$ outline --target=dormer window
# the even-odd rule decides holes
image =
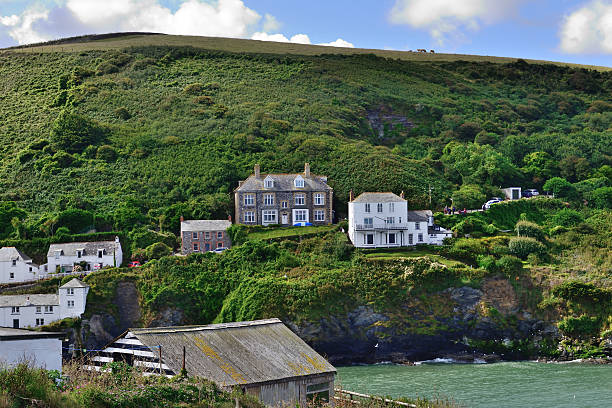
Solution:
[[[61,254],[61,250],[57,250],[56,252],[55,250],[55,259],[59,259]]]
[[[264,187],[267,188],[273,188],[274,186],[274,181],[272,177],[271,176],[267,176],[264,180]]]
[[[295,187],[298,188],[303,188],[304,186],[304,179],[299,175],[295,178],[294,183]]]

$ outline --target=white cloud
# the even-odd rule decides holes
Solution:
[[[264,32],[273,32],[279,30],[281,26],[281,23],[273,16],[269,14],[265,14],[264,18],[263,27]]]
[[[4,17],[0,16],[0,24],[6,27],[9,27],[8,34],[20,44],[41,42],[47,40],[47,37],[36,32],[36,31],[33,27],[38,21],[47,19],[49,14],[48,10],[37,7],[33,7],[24,11],[21,16],[13,15]]]
[[[584,53],[612,53],[612,3],[607,1],[596,0],[575,11],[565,18],[560,33],[560,47],[564,52],[577,54]]]
[[[515,13],[521,3],[527,0],[414,0],[413,0],[396,0],[389,17],[391,22],[397,24],[406,24],[419,29],[426,29],[441,45],[450,37],[460,39],[464,37],[463,30],[476,31],[483,25],[492,23]]]
[[[289,38],[282,34],[270,34],[263,32],[255,32],[251,38],[255,40],[279,42],[287,43],[310,44],[312,43],[308,35],[304,34],[297,34]],[[340,38],[332,42],[326,43],[319,43],[314,45],[355,48],[353,44]]]
[[[337,47],[354,48],[354,44],[351,43],[340,38],[338,38],[338,39],[332,42],[326,43],[322,43],[316,45],[328,46]]]

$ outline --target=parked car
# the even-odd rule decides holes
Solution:
[[[141,265],[142,264],[138,261],[133,261],[128,264],[128,267],[132,268],[133,267],[140,267]]]
[[[523,198],[527,198],[534,197],[539,195],[539,193],[537,189],[528,189],[522,191],[522,196]]]
[[[483,210],[487,210],[491,208],[489,207],[493,204],[501,202],[503,200],[497,199],[492,199],[483,204],[482,208]]]
[[[226,247],[221,247],[217,248],[213,249],[215,250],[208,251],[211,252],[219,254],[223,252],[229,248]]]

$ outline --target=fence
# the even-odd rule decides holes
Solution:
[[[363,394],[351,391],[343,390],[339,388],[335,388],[335,394],[334,399],[351,403],[356,405],[360,404],[366,400],[370,400],[379,401],[386,404],[399,406],[404,407],[417,408],[417,405],[412,404],[380,397]]]

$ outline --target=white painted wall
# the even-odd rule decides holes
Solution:
[[[69,317],[80,317],[85,312],[87,295],[89,290],[89,286],[84,288],[73,288],[72,293],[70,292],[70,288],[59,288],[59,304],[60,320]],[[73,304],[69,303],[73,301]]]
[[[349,202],[349,237],[355,246],[365,248],[403,246],[407,245],[407,231],[414,227],[414,223],[407,222],[407,201],[401,202],[386,203],[369,202],[371,203],[358,202]],[[366,225],[365,219],[371,219],[374,228],[370,230],[359,230],[358,225]],[[365,244],[364,237],[368,234],[373,234],[374,238],[373,245]],[[396,238],[395,243],[389,243],[388,234],[395,234]],[[393,217],[393,223],[387,224],[387,218]],[[370,205],[370,211],[366,212],[366,204]],[[382,204],[382,208],[380,212],[377,204]],[[387,226],[393,226],[393,229],[388,229]]]
[[[121,266],[123,259],[123,254],[120,245],[113,255],[113,253],[102,254],[102,257],[98,257],[97,254],[85,255],[79,258],[75,255],[73,256],[61,255],[57,257],[54,255],[48,257],[48,273],[55,273],[57,266],[64,267],[65,272],[70,272],[73,265],[84,261],[90,264],[90,270],[94,270],[94,264],[101,264],[101,267],[108,266]]]
[[[8,283],[29,281],[37,279],[38,275],[38,268],[31,263],[27,263],[22,260],[17,260],[14,267],[12,261],[0,261],[0,283]],[[10,277],[12,273],[14,277]]]
[[[60,319],[60,309],[58,305],[46,305],[48,306],[52,306],[52,312],[45,312],[45,306],[40,306],[40,312],[37,312],[37,307],[32,305],[28,306],[21,306],[18,313],[12,313],[12,307],[0,307],[0,327],[13,327],[13,319],[19,319],[19,328],[36,327],[36,319],[44,319],[44,324],[48,324],[52,322]]]
[[[41,339],[9,340],[0,340],[0,365],[5,364],[12,366],[26,360],[32,363],[36,366],[49,370],[56,370],[61,371],[62,367],[62,340],[54,338],[43,338]]]

